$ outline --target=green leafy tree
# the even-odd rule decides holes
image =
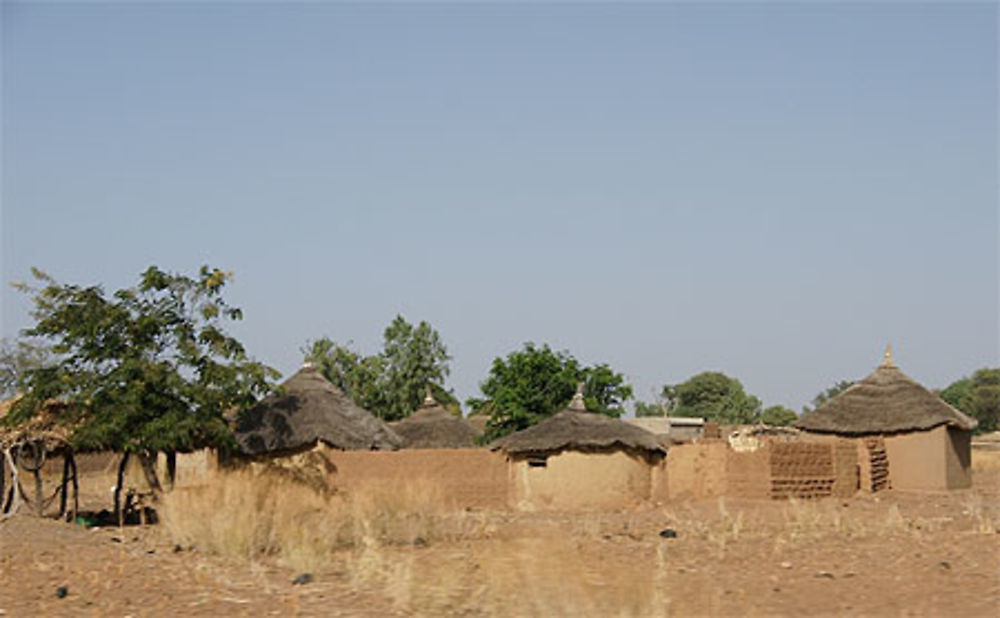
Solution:
[[[661,402],[651,402],[635,401],[635,413],[637,417],[660,417],[669,415],[669,410],[663,406]]]
[[[778,426],[787,426],[792,424],[798,419],[798,415],[793,410],[781,405],[773,405],[764,409],[761,415],[761,422],[767,425]]]
[[[574,395],[577,383],[583,380],[585,387],[585,404],[588,410],[616,417],[624,413],[624,403],[632,397],[632,387],[625,383],[623,376],[604,364],[588,367],[581,366],[579,362],[566,352],[551,350],[547,344],[539,347],[529,342],[521,349],[494,360],[487,378],[480,386],[484,398],[470,398],[467,402],[474,413],[489,412],[490,418],[484,439],[488,441],[528,427],[550,416],[567,405]]]
[[[807,413],[818,408],[826,402],[843,392],[855,384],[855,381],[845,380],[840,380],[829,388],[816,395],[811,402],[813,406],[803,406],[803,413]]]
[[[450,358],[438,332],[423,320],[415,327],[398,314],[383,333],[383,349],[378,355],[366,356],[325,337],[307,344],[303,351],[307,360],[317,365],[323,375],[340,388],[356,403],[383,419],[390,421],[406,417],[422,404],[428,385],[437,401],[455,414],[461,415],[459,401],[442,386],[449,372],[448,362]]]
[[[249,358],[241,344],[223,331],[223,322],[242,318],[241,310],[226,303],[221,293],[231,274],[204,266],[196,278],[173,274],[151,267],[143,272],[137,285],[107,295],[101,287],[60,284],[39,270],[31,270],[40,288],[22,284],[18,287],[33,298],[35,325],[25,331],[25,335],[47,340],[56,356],[54,362],[27,370],[20,381],[24,394],[4,421],[14,424],[24,421],[44,402],[54,399],[66,402],[61,420],[74,427],[70,440],[78,447],[139,454],[147,460],[157,452],[171,452],[208,447],[227,449],[236,446],[223,414],[230,410],[249,406],[271,389],[270,381],[279,375],[272,369]]]
[[[674,396],[674,404],[671,414],[681,416],[703,417],[708,420],[724,424],[740,424],[755,423],[760,420],[762,403],[757,397],[747,394],[742,384],[736,379],[719,372],[703,372],[692,377],[685,382],[669,387]]]
[[[4,338],[0,343],[0,398],[7,399],[17,394],[19,381],[28,370],[37,369],[52,361],[51,351],[46,347],[25,339],[18,339],[14,342]]]
[[[945,401],[976,419],[979,423],[976,433],[985,433],[996,431],[1000,426],[1000,368],[983,368],[976,371],[971,378],[964,378],[952,383],[939,394]]]

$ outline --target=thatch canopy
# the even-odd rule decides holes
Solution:
[[[403,439],[403,448],[462,448],[475,446],[475,441],[483,433],[467,421],[450,413],[434,399],[429,391],[422,406],[408,417],[393,425],[393,430]]]
[[[494,450],[502,450],[506,453],[515,455],[552,454],[565,450],[594,451],[621,450],[634,451],[649,455],[664,455],[666,450],[653,433],[620,420],[597,413],[587,412],[579,389],[569,407],[538,424],[495,441],[490,447]]]
[[[307,364],[284,383],[277,392],[269,395],[239,418],[235,431],[237,441],[244,452],[254,455],[285,452],[307,448],[321,441],[334,448],[349,450],[391,450],[399,447],[401,443],[399,436],[372,414],[354,403],[339,389],[331,383],[312,365]]]
[[[904,374],[892,361],[891,348],[887,348],[884,359],[876,371],[811,412],[802,416],[795,426],[805,431],[847,435],[861,435],[882,434],[926,430],[942,425],[968,430],[974,429],[978,424],[976,420],[957,410]]]
[[[8,400],[0,402],[0,450],[10,448],[16,444],[28,442],[43,442],[47,451],[54,451],[69,447],[69,437],[73,429],[57,420],[58,413],[65,404],[55,401],[51,401],[40,407],[31,418],[22,423],[9,426],[2,422],[4,418],[20,397],[15,397]]]

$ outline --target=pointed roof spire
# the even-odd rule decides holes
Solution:
[[[301,366],[300,369],[315,369],[317,368],[315,364],[310,360],[305,360]]]
[[[893,359],[893,355],[892,346],[890,342],[886,347],[880,367],[894,367],[896,366]]]
[[[578,382],[576,391],[568,407],[569,409],[577,411],[586,411],[586,407],[584,401],[584,382]]]
[[[436,401],[432,394],[432,390],[429,384],[425,386],[425,397],[423,403],[423,407],[431,407],[437,405]]]

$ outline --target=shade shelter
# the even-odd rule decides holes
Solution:
[[[52,400],[40,406],[26,421],[16,424],[4,422],[9,411],[19,398],[15,398],[0,403],[0,519],[17,513],[22,502],[27,503],[38,517],[44,515],[49,504],[59,497],[59,517],[66,516],[70,519],[75,518],[79,505],[79,487],[76,462],[70,440],[71,428],[58,420],[60,410],[66,405]],[[59,457],[63,460],[61,481],[56,491],[46,498],[44,494],[43,469],[47,460]],[[29,473],[33,479],[33,491],[25,492],[19,472]],[[68,500],[72,489],[72,503]]]
[[[654,434],[619,420],[586,410],[581,387],[568,407],[542,422],[494,442],[490,448],[501,451],[507,456],[514,505],[526,509],[549,508],[619,508],[649,499],[654,486],[658,484],[656,477],[666,452]]]
[[[474,447],[482,432],[461,417],[456,417],[437,402],[429,389],[421,407],[408,417],[393,425],[393,429],[402,439],[404,448],[417,449],[440,448],[463,448]]]
[[[796,424],[798,428],[815,436],[833,436],[855,438],[862,444],[861,475],[863,488],[878,489],[881,482],[897,489],[951,489],[971,487],[971,435],[978,422],[956,409],[903,373],[893,361],[891,347],[887,347],[883,360],[874,372],[810,413],[803,415]]]
[[[322,443],[335,449],[350,450],[393,450],[401,445],[401,438],[373,414],[354,403],[338,388],[327,380],[312,364],[308,363],[279,387],[278,391],[267,396],[260,403],[246,411],[237,421],[235,432],[237,441],[244,452],[251,455],[285,455],[312,448]]]

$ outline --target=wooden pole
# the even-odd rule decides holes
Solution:
[[[176,457],[177,455],[175,451],[168,451],[166,454],[166,463],[167,481],[170,490],[173,490],[176,479],[176,465],[177,461]]]
[[[19,503],[20,491],[17,464],[12,456],[11,449],[4,449],[4,456],[8,463],[11,471],[11,486],[9,490],[8,497],[4,504],[3,515],[8,516],[15,514],[19,507]]]
[[[6,483],[6,458],[1,456],[0,457],[0,516],[3,512]]]

